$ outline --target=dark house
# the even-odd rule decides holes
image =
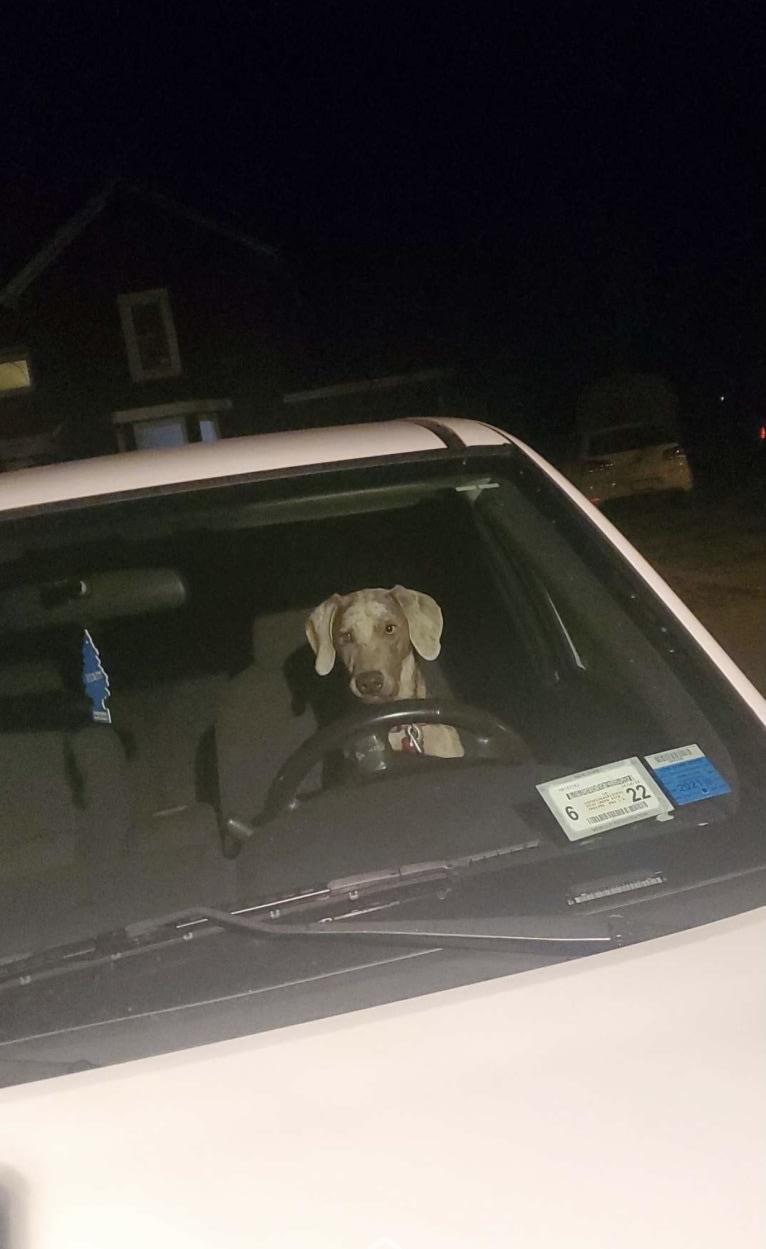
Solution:
[[[289,390],[299,353],[298,300],[276,252],[249,236],[182,207],[163,196],[117,182],[87,203],[0,290],[0,468],[132,449],[165,446],[270,428],[284,391]]]

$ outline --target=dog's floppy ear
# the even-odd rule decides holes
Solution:
[[[312,612],[305,625],[306,636],[316,657],[315,666],[316,672],[321,676],[328,675],[334,666],[336,654],[332,634],[332,626],[336,612],[342,600],[340,594],[334,594],[322,603]]]
[[[413,646],[420,656],[428,660],[433,660],[439,655],[441,647],[440,641],[443,627],[443,616],[438,603],[429,595],[397,585],[389,591],[399,604],[406,617]]]

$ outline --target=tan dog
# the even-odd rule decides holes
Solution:
[[[344,596],[336,593],[318,606],[306,622],[306,636],[316,656],[315,669],[323,677],[333,669],[337,653],[351,677],[350,686],[352,693],[365,703],[376,704],[427,697],[426,683],[415,654],[432,661],[440,654],[443,619],[440,607],[429,595],[397,585],[390,589],[363,589]],[[400,726],[389,732],[390,745],[396,750],[413,751],[441,757],[461,757],[464,753],[457,730],[445,725]]]

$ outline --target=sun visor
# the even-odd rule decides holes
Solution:
[[[72,624],[85,625],[109,619],[164,612],[182,607],[187,602],[188,592],[185,580],[177,570],[165,568],[143,568],[104,572],[12,588],[0,593],[0,632],[20,632]]]

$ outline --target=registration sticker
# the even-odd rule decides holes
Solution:
[[[666,791],[676,804],[680,806],[731,792],[731,788],[699,746],[694,744],[646,756],[646,761]]]
[[[537,785],[538,791],[570,841],[576,841],[645,819],[667,820],[672,818],[673,806],[663,791],[638,758],[633,757],[573,774]]]

